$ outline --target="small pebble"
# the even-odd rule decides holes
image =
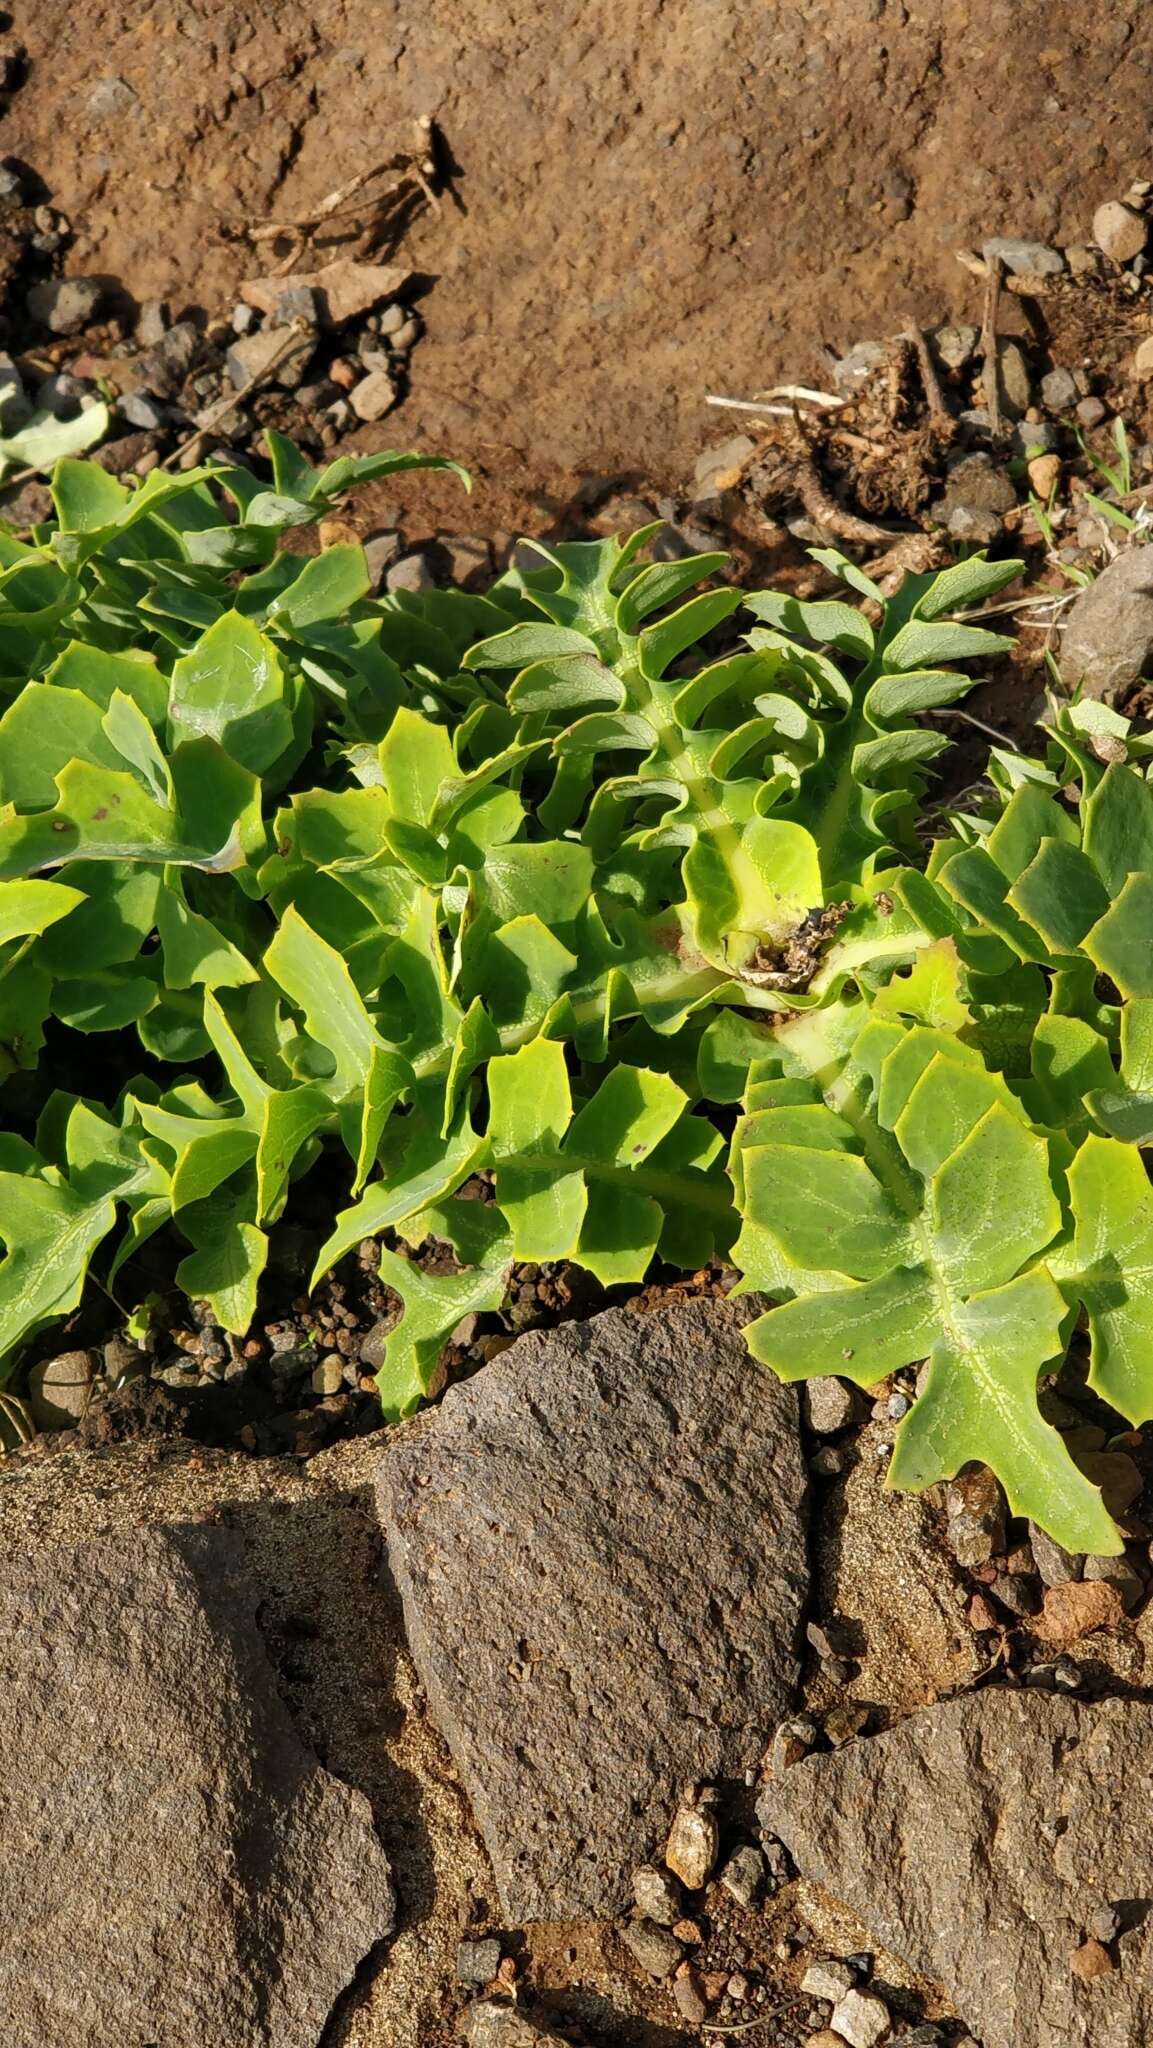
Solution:
[[[711,1801],[704,1795],[698,1800],[682,1802],[674,1817],[665,1850],[665,1862],[690,1890],[701,1890],[706,1883],[715,1865],[719,1844],[719,1831]]]
[[[1013,1614],[1024,1617],[1036,1613],[1039,1604],[1036,1581],[1022,1572],[1007,1572],[999,1575],[994,1582],[992,1589],[995,1598]]]
[[[1098,397],[1089,395],[1079,401],[1076,407],[1076,416],[1082,425],[1089,428],[1099,425],[1106,417],[1106,407]]]
[[[983,253],[987,259],[998,255],[1010,274],[1022,277],[1039,277],[1060,274],[1065,270],[1065,258],[1057,249],[1039,242],[1002,237],[988,239],[983,245]]]
[[[622,1938],[641,1967],[647,1974],[659,1981],[669,1978],[683,1958],[682,1947],[670,1931],[645,1918],[627,1922],[622,1929]]]
[[[946,1540],[958,1563],[970,1569],[987,1563],[994,1554],[1003,1550],[1005,1538],[1005,1505],[999,1485],[992,1473],[982,1467],[951,1482],[946,1489]]]
[[[395,406],[398,396],[396,386],[389,371],[384,369],[375,369],[354,385],[350,395],[350,403],[358,419],[366,423],[374,422],[384,417]]]
[[[56,336],[68,336],[78,332],[95,314],[104,293],[104,286],[96,279],[82,277],[49,281],[32,287],[27,295],[26,304],[30,317]]]
[[[1141,381],[1146,381],[1153,376],[1153,335],[1146,337],[1138,346],[1131,361],[1131,373]]]
[[[385,587],[389,593],[404,591],[418,593],[436,588],[436,580],[426,556],[418,553],[403,557],[388,568],[385,575]]]
[[[883,2000],[874,1994],[851,1989],[836,2003],[832,2016],[832,2029],[852,2048],[876,2048],[890,2030],[890,2014]]]
[[[708,2010],[699,1979],[693,1971],[689,1970],[677,1977],[673,1986],[673,1997],[682,2016],[691,2026],[699,2026],[706,2019]]]
[[[933,337],[934,347],[939,360],[945,369],[959,370],[972,360],[979,342],[979,331],[976,326],[948,324],[935,330]]]
[[[680,1886],[670,1872],[650,1864],[639,1866],[633,1873],[633,1886],[634,1898],[643,1915],[660,1926],[671,1926],[682,1914],[682,1900]]]
[[[704,1932],[699,1922],[687,1917],[675,1922],[671,1931],[677,1940],[686,1946],[700,1946],[704,1940]]]
[[[1077,385],[1072,372],[1062,368],[1055,368],[1042,378],[1040,388],[1042,401],[1049,412],[1058,415],[1066,414],[1075,406],[1078,395]]]
[[[809,1471],[819,1477],[837,1477],[845,1471],[850,1460],[850,1453],[846,1446],[826,1444],[817,1451],[809,1461]]]
[[[1089,1933],[1095,1939],[1104,1944],[1112,1942],[1120,1931],[1121,1925],[1121,1915],[1112,1904],[1097,1908],[1089,1919]]]
[[[870,1708],[858,1702],[846,1701],[833,1708],[825,1717],[824,1726],[827,1738],[834,1747],[842,1747],[862,1730],[869,1720]]]
[[[849,1427],[860,1410],[860,1397],[856,1389],[838,1378],[831,1376],[818,1376],[805,1383],[803,1390],[803,1404],[805,1419],[812,1430],[819,1435],[831,1435]]]
[[[829,1959],[814,1963],[808,1967],[801,1981],[801,1989],[806,1995],[824,2000],[835,2005],[845,1994],[856,1986],[857,1974],[847,1963],[839,1959]]]
[[[1148,224],[1145,216],[1120,200],[1111,200],[1099,206],[1093,216],[1092,227],[1093,239],[1104,254],[1114,262],[1127,263],[1144,249],[1148,232]]]
[[[852,1658],[854,1647],[852,1633],[845,1623],[834,1617],[825,1622],[810,1621],[806,1626],[806,1637],[822,1660]]]
[[[740,1905],[747,1908],[754,1907],[764,1887],[765,1875],[765,1862],[761,1851],[751,1844],[743,1844],[733,1852],[720,1873],[720,1883]]]

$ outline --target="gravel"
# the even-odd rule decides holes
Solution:
[[[63,337],[75,334],[92,320],[104,296],[104,286],[99,279],[80,277],[49,281],[33,286],[28,293],[26,303],[29,316],[52,334]]]

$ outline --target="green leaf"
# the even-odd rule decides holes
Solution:
[[[1084,951],[1099,969],[1110,977],[1124,997],[1153,998],[1153,874],[1132,871],[1127,877],[1115,901],[1084,938]]]
[[[232,758],[258,774],[267,770],[291,742],[293,729],[282,666],[271,642],[235,610],[224,613],[188,653],[174,664],[169,702],[170,744],[177,745],[181,739],[206,737],[216,740]]]
[[[1012,639],[980,628],[947,621],[931,622],[923,618],[910,620],[885,644],[884,657],[886,669],[899,671],[933,668],[941,663],[1010,651],[1014,644]]]
[[[268,1239],[251,1220],[252,1187],[246,1181],[236,1190],[220,1193],[181,1212],[181,1227],[195,1248],[177,1267],[176,1282],[190,1297],[206,1299],[216,1322],[224,1329],[238,1336],[247,1332],[256,1314],[258,1282],[268,1259]]]
[[[178,871],[171,871],[157,897],[157,926],[164,954],[164,977],[167,988],[186,989],[199,984],[208,988],[241,986],[259,979],[256,970],[233,944],[209,920],[187,906],[183,896]]]
[[[769,1312],[748,1333],[753,1353],[785,1379],[837,1371],[868,1385],[923,1356],[930,1360],[926,1388],[898,1432],[891,1477],[915,1488],[952,1475],[973,1458],[990,1464],[1004,1483],[1014,1512],[1027,1513],[1071,1547],[1118,1540],[1097,1493],[1080,1475],[1036,1405],[1041,1367],[1061,1355],[1064,1302],[1041,1259],[1062,1227],[1047,1148],[997,1078],[942,1052],[935,1033],[915,1027],[878,1043],[877,1087],[900,1149],[890,1152],[868,1106],[856,1105],[853,1124],[866,1148],[863,1158],[833,1148],[838,1132],[830,1123],[826,1147],[760,1143],[756,1133],[741,1145],[739,1188],[748,1223],[781,1252],[786,1283],[789,1265],[798,1268],[795,1300]],[[805,1267],[829,1275],[833,1285],[809,1285]]]
[[[289,906],[264,957],[264,967],[304,1016],[306,1027],[312,1038],[331,1053],[334,1062],[333,1093],[338,1101],[364,1089],[378,1038],[343,959]]]
[[[98,403],[81,412],[72,421],[62,421],[47,413],[34,414],[18,432],[0,438],[0,471],[7,467],[31,467],[44,472],[63,458],[80,452],[102,440],[108,431],[110,417],[107,406]]]
[[[0,799],[31,810],[51,807],[57,799],[56,778],[70,763],[79,760],[117,770],[121,765],[116,750],[102,731],[101,712],[88,696],[46,684],[29,683],[0,716]]]
[[[14,939],[43,934],[49,927],[66,917],[86,900],[80,890],[57,882],[31,881],[0,882],[0,947]]]
[[[1091,1344],[1090,1386],[1135,1426],[1153,1418],[1153,1190],[1139,1152],[1112,1139],[1089,1136],[1069,1168],[1069,1189],[1075,1223],[1073,1245],[1056,1270],[1067,1297],[1082,1302],[1088,1315]]]
[[[34,1173],[0,1171],[0,1240],[6,1251],[0,1263],[0,1384],[9,1376],[15,1349],[45,1324],[72,1311],[79,1303],[90,1258],[115,1221],[114,1201],[106,1197],[85,1200],[62,1181],[54,1183]]]
[[[364,550],[359,544],[339,544],[307,561],[298,576],[269,606],[268,621],[300,632],[327,620],[341,618],[369,593],[371,586]]]
[[[554,1042],[540,1037],[513,1054],[493,1059],[488,1067],[489,1135],[496,1171],[497,1200],[510,1225],[514,1257],[540,1260],[572,1257],[578,1243],[588,1198],[583,1173],[561,1157],[559,1146],[571,1118],[571,1100],[564,1049]]]
[[[1111,899],[1118,897],[1130,872],[1153,873],[1153,793],[1132,767],[1122,764],[1111,765],[1083,805],[1083,850],[1096,869]]]

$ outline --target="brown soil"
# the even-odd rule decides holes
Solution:
[[[1094,206],[1144,168],[1152,56],[1138,0],[1073,6],[1069,0],[810,0],[802,10],[778,0],[561,0],[509,10],[485,0],[433,0],[416,12],[391,0],[282,0],[274,9],[228,0],[197,9],[173,0],[96,0],[87,8],[44,0],[16,25],[28,49],[27,77],[6,118],[6,151],[40,170],[81,235],[70,267],[120,275],[136,293],[213,306],[262,265],[219,235],[223,224],[295,215],[410,136],[416,115],[434,114],[458,169],[453,198],[416,222],[405,255],[428,278],[427,329],[405,410],[363,438],[451,449],[546,497],[566,494],[575,474],[642,462],[651,475],[677,473],[714,432],[705,390],[746,392],[807,365],[815,345],[893,329],[894,318],[974,309],[978,294],[952,250],[991,231],[1082,239]],[[119,78],[136,98],[104,116],[87,109],[94,86]]]

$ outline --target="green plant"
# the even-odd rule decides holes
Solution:
[[[1068,707],[1053,724],[1048,764],[993,750],[988,810],[954,816],[926,862],[917,831],[928,768],[946,742],[916,719],[963,696],[970,682],[951,665],[1012,644],[955,616],[1005,586],[1021,565],[973,558],[888,599],[842,556],[820,557],[869,608],[756,594],[740,641],[728,625],[743,599],[726,586],[691,594],[725,558],[642,564],[648,537],[539,547],[540,568],[504,575],[484,598],[448,591],[370,601],[361,550],[342,546],[305,561],[278,545],[360,476],[411,466],[402,456],[314,471],[275,437],[273,490],[232,469],[153,479],[131,496],[90,464],[62,463],[54,481],[59,523],[28,546],[0,541],[0,1039],[10,1131],[0,1138],[0,1360],[77,1301],[93,1256],[109,1288],[150,1233],[172,1224],[189,1246],[177,1276],[233,1332],[247,1329],[276,1218],[327,1140],[346,1153],[349,1196],[319,1257],[317,1275],[369,1235],[404,1306],[379,1378],[386,1414],[406,1413],[427,1391],[446,1337],[464,1314],[499,1307],[515,1261],[574,1259],[606,1283],[640,1283],[655,1258],[693,1268],[718,1252],[779,1303],[752,1328],[753,1350],[786,1378],[837,1370],[866,1383],[927,1356],[927,1382],[898,1436],[894,1480],[919,1486],[980,1456],[1002,1474],[1013,1502],[1075,1548],[1117,1549],[1111,1519],[1038,1408],[1038,1377],[1063,1357],[1082,1306],[1093,1329],[1092,1385],[1132,1421],[1153,1412],[1143,1333],[1144,1136],[1153,1082],[1140,937],[1153,875],[1145,744],[1099,705]],[[454,1271],[431,1273],[408,1254],[433,1237],[453,1249]]]

